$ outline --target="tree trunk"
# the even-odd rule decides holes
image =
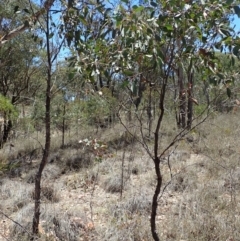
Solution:
[[[207,104],[207,106],[210,106],[210,102],[209,89],[208,91],[209,86],[208,82],[204,81],[204,83],[203,92],[206,98]]]
[[[99,77],[99,84],[101,89],[104,87],[103,80],[100,72]]]
[[[160,169],[160,160],[157,156],[154,161],[155,166],[155,170],[157,177],[157,184],[156,186],[154,196],[153,194],[152,206],[151,221],[150,219],[151,225],[151,230],[153,238],[155,241],[159,241],[160,240],[157,233],[156,228],[156,219],[158,203],[158,197],[160,193],[162,184],[162,177]]]
[[[181,128],[185,128],[186,126],[186,92],[184,88],[184,82],[183,69],[181,65],[178,70],[178,77],[179,95],[179,110],[178,127]]]
[[[151,137],[152,125],[152,117],[153,119],[152,112],[152,89],[150,85],[149,89],[148,104],[147,108],[148,124],[148,135],[149,139]]]
[[[136,107],[137,110],[141,102],[144,90],[145,90],[145,86],[144,79],[141,73],[140,78],[138,85],[137,93],[134,93],[133,91],[133,97],[135,94],[136,99],[135,97],[134,103]]]
[[[159,139],[160,129],[162,122],[165,110],[164,107],[165,94],[166,92],[167,80],[166,78],[165,82],[162,87],[160,95],[160,100],[159,104],[160,110],[160,114],[158,118],[157,124],[154,135],[154,161],[155,171],[157,178],[157,182],[154,195],[153,194],[152,205],[152,209],[150,221],[151,229],[152,236],[155,241],[159,241],[160,240],[157,233],[156,228],[156,219],[158,204],[158,197],[160,193],[162,185],[162,176],[160,166],[160,158],[158,157]]]
[[[187,120],[187,128],[190,129],[191,129],[192,124],[193,110],[192,92],[193,88],[193,78],[194,74],[193,73],[189,73],[188,78],[188,103]]]
[[[46,103],[45,110],[45,128],[46,132],[45,141],[45,146],[42,159],[37,173],[35,179],[35,193],[34,195],[35,203],[33,220],[32,229],[33,235],[37,235],[39,232],[40,207],[41,189],[41,181],[42,173],[47,162],[49,156],[51,137],[51,133],[50,129],[51,125],[50,123],[51,119],[50,115],[51,95],[51,79],[52,63],[50,50],[49,27],[49,10],[47,13],[47,29],[46,33],[47,47],[47,56],[48,62],[47,79],[46,98],[45,105]]]
[[[41,187],[41,178],[43,170],[47,162],[49,154],[51,137],[50,139],[50,101],[51,103],[50,94],[50,90],[51,86],[50,86],[49,82],[47,86],[46,99],[46,115],[45,113],[46,121],[45,126],[46,130],[45,143],[45,147],[42,159],[37,173],[35,179],[35,192],[34,196],[35,202],[34,214],[33,221],[32,230],[35,235],[39,233],[39,228],[38,230],[39,223],[40,211],[40,207]]]
[[[62,143],[61,148],[64,148],[65,142],[65,119],[66,109],[66,105],[64,102],[63,111],[62,128]]]
[[[12,122],[11,120],[7,120],[6,116],[5,115],[3,124],[2,137],[0,142],[0,146],[2,149],[4,145],[7,141],[11,130],[13,125],[12,126]]]

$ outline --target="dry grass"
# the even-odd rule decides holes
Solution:
[[[23,183],[16,180],[11,180],[6,178],[1,181],[0,197],[0,201],[2,210],[4,210],[9,214],[16,212],[20,210],[30,202],[31,202],[31,195],[33,188],[33,186],[26,183]]]
[[[156,180],[153,168],[153,163],[144,150],[137,142],[133,141],[123,144],[124,129],[117,124],[114,128],[98,131],[96,137],[107,142],[111,151],[111,157],[103,157],[101,161],[96,162],[94,156],[88,149],[84,149],[78,145],[78,140],[91,136],[85,133],[74,138],[73,134],[69,136],[65,149],[59,149],[60,139],[58,135],[55,136],[56,140],[48,163],[43,173],[41,215],[41,240],[64,240],[73,241],[77,240],[94,241],[143,241],[152,240],[151,236],[149,219],[151,210],[151,202]],[[179,142],[177,148],[172,147],[162,160],[161,166],[164,192],[159,200],[159,207],[157,215],[157,230],[162,240],[173,241],[214,241],[240,241],[240,165],[238,140],[240,132],[239,114],[230,116],[222,114],[213,116]],[[38,154],[31,165],[25,165],[23,160],[11,169],[19,169],[18,175],[5,175],[0,181],[0,207],[2,211],[21,224],[30,232],[33,213],[33,199],[34,177],[38,167],[39,159]],[[164,149],[174,137],[178,130],[174,128],[174,120],[168,116],[164,119],[160,150]],[[9,154],[9,149],[4,149],[0,155],[2,163],[8,163],[8,158],[12,157],[17,158],[17,150],[26,153],[37,147],[28,140],[24,143],[15,144],[14,154]],[[30,240],[25,231],[17,225],[8,222],[12,240]],[[151,152],[152,139],[146,141]],[[120,193],[123,185],[122,198]],[[138,138],[139,133],[134,132]]]

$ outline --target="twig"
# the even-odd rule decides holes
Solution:
[[[14,223],[22,228],[24,232],[25,231],[30,237],[33,237],[33,235],[25,228],[19,223],[11,218],[3,212],[0,210],[0,213],[8,219],[12,221]]]

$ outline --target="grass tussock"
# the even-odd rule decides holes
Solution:
[[[30,202],[31,202],[31,195],[33,188],[32,186],[25,183],[20,183],[22,182],[7,179],[3,179],[0,188],[0,201],[2,209],[7,211],[8,214],[19,211],[20,210]]]
[[[54,142],[50,156],[42,177],[40,240],[67,240],[118,241],[122,240],[147,241],[152,240],[150,226],[151,203],[156,183],[156,179],[153,162],[137,139],[141,137],[141,133],[136,131],[139,126],[137,119],[129,124],[134,135],[134,139],[126,134],[124,128],[120,127],[118,122],[114,127],[95,130],[91,130],[91,137],[86,132],[70,133],[66,140],[65,146],[61,149],[61,134],[56,134],[53,138]],[[163,185],[157,215],[157,230],[160,235],[161,240],[173,241],[177,240],[186,241],[204,240],[209,241],[235,241],[240,240],[238,228],[240,224],[240,161],[239,157],[240,149],[237,141],[240,135],[239,114],[233,115],[219,114],[212,117],[183,137],[176,145],[172,147],[161,157],[161,169],[163,176]],[[42,140],[42,134],[38,133],[38,141],[28,141],[35,139],[20,139],[21,143],[17,140],[10,153],[8,145],[0,154],[0,205],[1,210],[19,223],[31,233],[31,228],[34,206],[34,185],[35,177],[41,157],[41,151],[37,151]],[[166,115],[163,124],[160,135],[159,153],[166,148],[178,132],[172,117]],[[108,146],[110,154],[97,159],[91,148],[79,144],[79,140],[92,137],[104,141]],[[23,229],[14,223],[8,222],[12,240],[29,240],[29,237]],[[148,151],[152,152],[153,136],[144,139]]]

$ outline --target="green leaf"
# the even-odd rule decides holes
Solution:
[[[129,51],[126,50],[122,51],[122,54],[125,59],[129,58],[128,57],[128,52]]]
[[[217,75],[221,80],[224,79],[224,75],[220,73],[217,73]]]
[[[128,80],[124,80],[121,85],[121,88],[125,88],[129,85],[129,81]]]
[[[216,73],[214,69],[213,70],[212,66],[208,65],[209,70],[214,74]]]
[[[69,72],[68,75],[68,79],[69,81],[73,80],[74,76],[75,76],[75,72],[71,71],[73,72]]]
[[[130,76],[134,75],[134,71],[132,70],[124,70],[123,73],[128,76]]]
[[[230,88],[228,88],[226,89],[227,93],[227,95],[230,99],[231,95],[231,91]]]
[[[239,56],[239,52],[240,46],[235,46],[233,49],[233,54],[238,57]]]
[[[220,27],[219,31],[222,35],[229,36],[231,35],[229,31],[225,29],[221,28]]]
[[[83,15],[79,15],[79,20],[85,25],[87,25],[87,22],[84,16]]]
[[[227,84],[231,84],[232,83],[232,79],[228,79],[224,82]]]
[[[108,79],[109,77],[109,73],[106,69],[104,72],[104,74]]]
[[[155,11],[152,11],[151,16],[150,14],[150,18],[153,18],[155,15]]]
[[[156,2],[152,1],[149,3],[154,7],[158,7],[158,4]]]
[[[30,11],[27,9],[23,9],[23,11],[29,14],[30,14]]]
[[[112,38],[115,39],[116,33],[116,29],[113,29],[112,32]]]
[[[236,15],[240,18],[240,7],[238,6],[234,6],[233,8]]]
[[[87,17],[88,11],[88,7],[85,7],[83,11],[85,19]]]
[[[24,22],[24,26],[29,27],[30,25],[28,20],[25,20]]]
[[[52,33],[50,33],[48,37],[49,37],[50,40],[54,35],[53,31]]]
[[[215,87],[217,84],[217,82],[216,77],[210,77],[209,79],[209,83],[214,85]]]
[[[173,31],[173,26],[169,24],[166,24],[163,28],[164,31],[169,32]]]
[[[136,12],[140,12],[145,8],[142,6],[138,6],[134,5],[132,8],[134,9],[134,12],[138,13]]]
[[[75,32],[75,42],[78,42],[80,38],[80,31],[78,30],[76,31]]]
[[[19,6],[15,6],[14,9],[14,13],[18,12],[19,8]]]
[[[1,112],[5,112],[5,113],[7,116],[7,118],[12,118],[17,117],[18,113],[15,107],[11,102],[11,101],[2,95],[0,93],[0,110]]]
[[[203,36],[202,37],[202,42],[205,43],[207,42],[207,37]]]
[[[160,14],[158,18],[160,22],[163,22],[166,18],[166,16]]]
[[[192,52],[193,48],[192,46],[187,46],[185,51],[183,52],[188,53]]]
[[[161,39],[159,35],[157,34],[155,34],[155,38],[157,41],[161,41]]]
[[[174,30],[173,26],[169,24],[167,24],[164,26],[167,30],[171,31]]]
[[[38,36],[35,35],[33,38],[33,39],[35,43],[38,39]]]
[[[152,29],[148,28],[147,29],[147,33],[149,34],[153,34],[153,33]]]

